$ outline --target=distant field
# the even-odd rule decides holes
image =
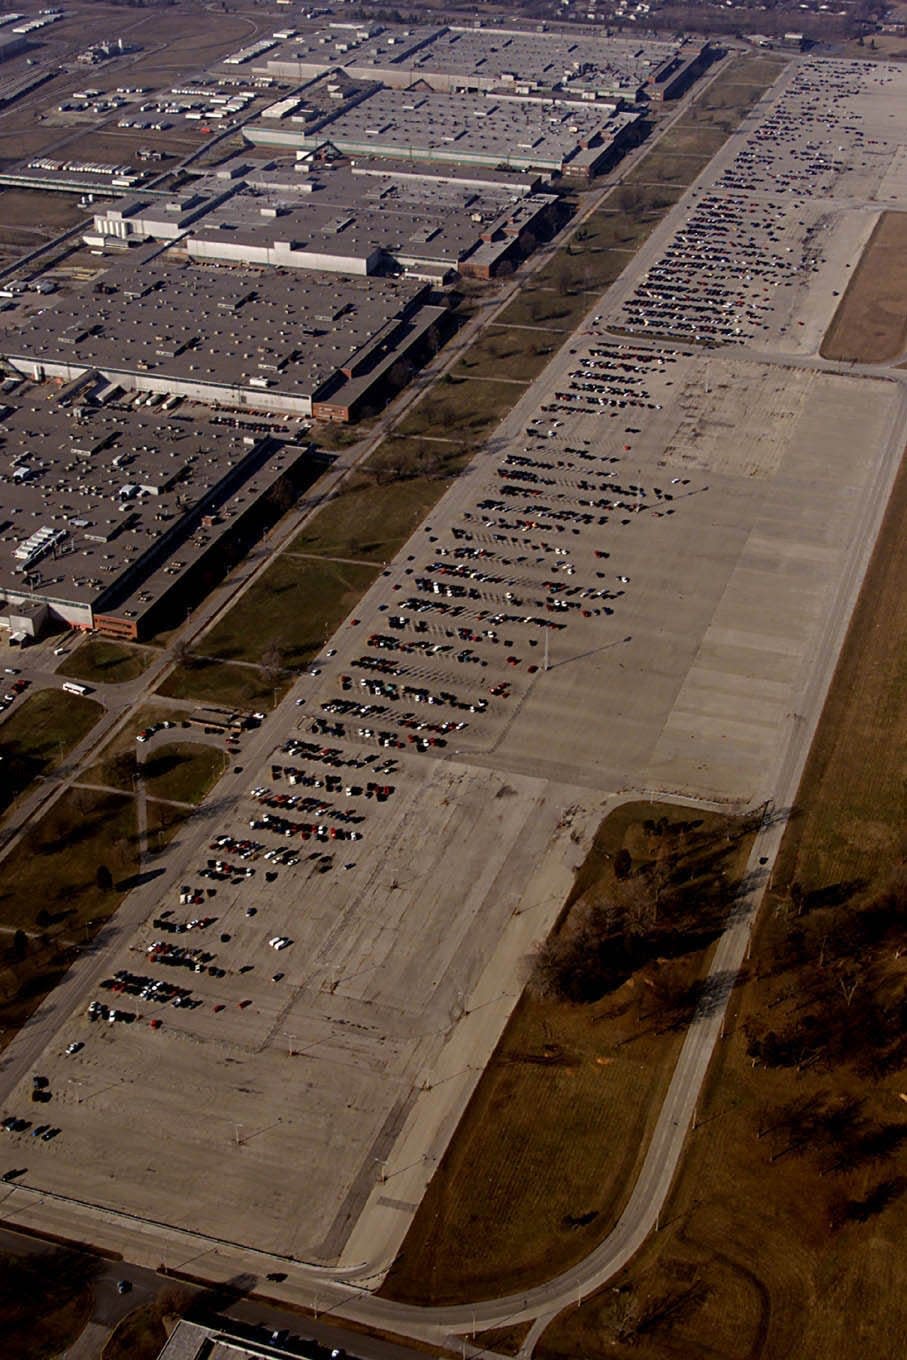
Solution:
[[[703,1356],[783,1360],[860,1360],[901,1355],[907,1324],[907,1113],[903,1102],[905,1047],[901,1017],[907,998],[903,863],[907,849],[904,772],[907,767],[907,473],[901,472],[808,763],[753,945],[749,977],[732,1012],[728,1041],[719,1051],[661,1228],[624,1273],[578,1309],[567,1310],[545,1333],[536,1354],[544,1360],[699,1360]]]
[[[884,363],[900,355],[907,344],[907,212],[884,212],[879,219],[822,342],[820,354],[829,359],[867,363]]]

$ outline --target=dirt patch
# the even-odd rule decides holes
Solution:
[[[879,219],[823,340],[820,351],[823,357],[835,360],[866,363],[884,363],[900,355],[907,344],[907,213],[885,212]]]
[[[54,193],[5,188],[0,191],[0,217],[2,217],[4,238],[16,227],[33,231],[42,238],[49,238],[57,233],[75,225],[86,218],[85,209],[80,207],[75,196]],[[37,236],[30,244],[38,244]]]

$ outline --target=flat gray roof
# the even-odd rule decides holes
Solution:
[[[86,397],[106,384],[100,379],[88,384],[68,408],[61,403],[57,386],[25,383],[9,397],[0,417],[3,440],[0,456],[0,594],[23,592],[57,607],[94,605],[111,594],[127,573],[136,573],[136,613],[151,605],[262,491],[255,480],[271,483],[288,456],[276,442],[266,467],[259,449],[265,436],[216,420],[206,408],[183,402],[178,412],[134,406],[135,397],[121,393],[100,407]],[[57,539],[30,564],[22,557],[23,546],[45,529]],[[214,513],[218,524],[198,526],[197,511],[202,503]],[[166,546],[166,557],[158,564],[154,549]],[[285,437],[292,438],[297,426],[288,424]]]
[[[186,238],[191,251],[197,242],[211,249],[268,248],[279,242],[291,242],[297,252],[322,253],[366,262],[378,249],[403,264],[412,260],[454,267],[490,232],[513,232],[552,202],[551,195],[529,195],[510,186],[465,184],[455,181],[389,173],[358,173],[346,165],[314,165],[287,157],[252,170],[246,177],[244,189],[199,221]]]
[[[264,128],[261,122],[245,130],[250,139],[268,144],[287,144],[313,148],[327,142],[346,153],[381,154],[484,164],[515,164],[556,170],[579,149],[598,138],[610,141],[608,126],[612,111],[600,105],[564,105],[555,101],[528,100],[514,97],[379,89],[357,104],[320,123],[315,131]]]
[[[531,33],[509,28],[463,28],[452,26],[439,34],[431,45],[413,54],[408,63],[414,72],[436,72],[487,76],[498,82],[509,77],[546,89],[581,76],[591,84],[633,92],[648,79],[654,69],[678,50],[681,42],[639,38],[618,38],[555,32]]]
[[[572,83],[600,95],[610,94],[633,98],[658,67],[680,50],[682,40],[660,40],[649,37],[613,37],[569,31],[529,32],[514,28],[361,24],[334,23],[314,32],[299,34],[266,53],[265,69],[275,74],[297,76],[338,67],[357,77],[369,76],[399,87],[421,78],[429,82],[454,82],[492,89],[514,82],[540,89],[561,88]]]
[[[269,381],[273,392],[308,398],[418,296],[421,285],[413,281],[359,278],[305,271],[198,264],[168,256],[156,248],[133,251],[106,272],[97,289],[54,299],[54,307],[25,316],[19,326],[9,313],[3,350],[15,359],[100,369],[112,375],[128,373],[222,388],[227,401],[230,389],[245,388],[255,379]]]

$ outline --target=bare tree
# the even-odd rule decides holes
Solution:
[[[272,685],[276,684],[280,679],[284,670],[284,655],[282,649],[276,641],[272,640],[262,654],[261,659],[261,668],[267,682]]]

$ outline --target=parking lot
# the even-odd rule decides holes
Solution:
[[[167,889],[65,1028],[45,1063],[59,1136],[50,1144],[28,1138],[27,1181],[66,1195],[77,1169],[81,1198],[164,1222],[190,1222],[202,1232],[308,1260],[337,1261],[368,1197],[387,1214],[381,1171],[418,1116],[488,958],[494,957],[522,900],[540,892],[544,903],[520,942],[507,940],[499,965],[500,1008],[477,1033],[449,1096],[462,1102],[519,990],[525,951],[551,924],[589,832],[611,794],[656,787],[733,805],[763,797],[853,541],[855,523],[900,404],[893,384],[610,341],[593,325],[552,374],[544,400],[523,404],[499,453],[480,459],[421,528],[260,735],[265,758],[232,777],[242,796],[213,799],[172,854]],[[429,1177],[440,1131],[429,1128],[416,1183]],[[409,1185],[393,1214],[402,1233],[417,1196]],[[747,439],[728,442],[728,421],[744,415]],[[27,1081],[7,1113],[29,1113]]]
[[[120,937],[40,1063],[52,1099],[42,1116],[61,1132],[48,1142],[25,1129],[1,1135],[23,1186],[53,1193],[57,1228],[69,1196],[73,1222],[95,1205],[308,1262],[387,1266],[522,986],[528,952],[550,929],[603,810],[619,796],[673,795],[727,807],[755,806],[769,795],[806,695],[823,675],[901,450],[904,407],[899,383],[835,372],[809,360],[767,360],[745,346],[715,348],[610,335],[601,303],[386,570],[287,699],[246,742],[243,757],[164,856],[161,879],[140,889],[147,907],[138,926]],[[29,1190],[7,1188],[4,1215],[40,1225],[43,1202]],[[34,1120],[29,1071],[0,1114]],[[80,1232],[121,1243],[107,1220]],[[142,1255],[141,1227],[129,1221],[131,1252]]]
[[[780,81],[774,98],[762,102],[745,134],[732,139],[685,201],[679,218],[663,224],[643,271],[622,291],[618,288],[608,314],[613,324],[632,333],[710,345],[747,345],[751,350],[814,354],[853,266],[873,227],[879,203],[902,199],[905,191],[905,152],[902,127],[892,112],[907,94],[907,78],[901,66],[831,61],[796,64]]]

